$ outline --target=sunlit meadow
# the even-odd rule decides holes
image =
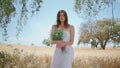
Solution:
[[[0,44],[0,68],[49,68],[50,66],[51,59],[54,52],[55,47],[51,47],[43,46],[45,47],[40,46],[24,45],[7,44]],[[105,50],[94,49],[81,47],[74,47],[74,53],[73,68],[120,68],[120,48],[117,48],[107,47],[107,49]]]

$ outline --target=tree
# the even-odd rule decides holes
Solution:
[[[111,25],[111,21],[107,20],[98,20],[95,26],[97,28],[93,30],[95,30],[95,32],[94,37],[98,39],[102,48],[105,49],[106,44],[110,38],[110,33],[111,33],[110,29]]]
[[[95,48],[96,47],[97,48],[99,42],[98,42],[94,39],[92,39],[91,44],[91,48]]]
[[[90,39],[91,36],[89,35],[91,35],[89,31],[90,31],[90,23],[86,22],[88,23],[83,23],[80,29],[80,35],[78,43],[78,46],[81,42],[84,43],[89,43]]]
[[[33,46],[36,44],[32,43],[30,44]]]
[[[80,36],[78,41],[78,45],[81,43],[90,43],[90,42],[92,38],[93,28],[94,30],[93,25],[96,23],[93,21],[88,20],[87,22],[82,23],[81,27],[79,31],[80,32]]]
[[[0,29],[2,29],[2,35],[6,38],[3,40],[7,40],[8,36],[6,35],[8,35],[7,30],[8,23],[9,25],[14,18],[15,18],[15,23],[17,23],[16,29],[17,29],[16,37],[17,36],[18,36],[20,32],[21,31],[24,24],[26,24],[28,18],[32,16],[34,13],[35,15],[35,12],[39,11],[39,10],[41,6],[42,0],[0,0]]]
[[[113,41],[117,41],[112,39],[113,38],[115,38],[117,36],[118,39],[120,35],[119,36],[120,30],[118,24],[120,25],[118,22],[120,21],[118,20],[113,20],[115,24],[113,28],[114,30],[115,31],[111,30],[111,26],[113,26],[112,21],[111,20],[113,19],[104,19],[102,20],[95,21],[97,22],[91,27],[88,27],[91,25],[87,24],[86,25],[88,26],[84,27],[81,27],[84,29],[85,27],[86,30],[81,30],[83,34],[80,34],[81,37],[81,35],[84,36],[89,35],[90,37],[86,39],[90,39],[88,40],[93,39],[99,40],[98,41],[100,44],[102,49],[105,49],[107,43],[111,38]],[[84,40],[84,37],[83,37],[78,40]],[[89,29],[93,28],[92,29],[92,30]]]
[[[43,41],[43,45],[44,44],[48,46],[52,46],[51,41],[50,39],[44,39]]]
[[[115,32],[114,33],[112,29],[111,31],[111,26],[113,26],[113,21],[115,25],[116,24],[118,23],[118,20],[108,19],[102,19],[104,20],[99,20],[96,22],[95,29],[96,27],[95,31],[96,33],[94,35],[95,38],[98,39],[103,50],[104,49],[105,49],[107,42],[111,39],[112,39],[113,36],[115,39],[115,36],[113,35],[117,34],[118,37],[119,35],[117,33],[120,31],[118,30]],[[118,29],[118,28],[114,26],[113,29]],[[114,39],[113,41],[115,41]]]
[[[111,35],[111,38],[115,44],[119,45],[120,41],[120,24],[116,24],[112,27],[116,27],[112,29],[114,30],[112,31],[113,35],[112,37]]]

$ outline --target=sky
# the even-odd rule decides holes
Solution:
[[[22,32],[21,31],[18,41],[16,38],[16,31],[15,27],[16,27],[15,23],[12,23],[8,25],[8,29],[9,37],[7,42],[1,40],[3,39],[0,39],[1,42],[12,44],[18,44],[18,43],[22,44],[31,45],[33,43],[34,45],[43,46],[45,46],[42,43],[43,40],[49,38],[50,32],[52,25],[53,25],[57,22],[56,21],[57,12],[62,9],[66,11],[68,15],[68,20],[69,24],[73,25],[75,28],[75,38],[73,46],[77,46],[77,44],[79,36],[79,29],[81,24],[87,20],[81,17],[83,16],[79,16],[74,10],[74,6],[75,0],[43,0],[42,7],[41,7],[39,12],[31,18],[28,20],[27,24],[23,27]],[[110,18],[111,18],[111,8],[108,8],[103,11],[100,11],[99,15],[98,13],[97,19]],[[118,6],[116,7],[115,8],[114,14],[116,18],[117,17],[120,18],[120,14],[118,10],[119,9]],[[120,1],[118,0],[119,2],[120,4]]]

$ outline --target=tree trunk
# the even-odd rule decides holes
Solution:
[[[106,45],[109,39],[109,36],[107,39],[103,40],[98,37],[96,38],[98,39],[102,49],[105,50]]]
[[[106,44],[108,40],[105,40],[105,42],[102,42],[101,45],[102,49],[105,50]]]
[[[101,46],[104,51],[105,49],[105,45],[103,45]]]

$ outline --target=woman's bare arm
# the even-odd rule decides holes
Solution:
[[[74,35],[75,33],[74,26],[70,26],[70,41],[68,42],[64,42],[63,40],[63,44],[64,46],[71,45],[72,45],[74,41]]]

